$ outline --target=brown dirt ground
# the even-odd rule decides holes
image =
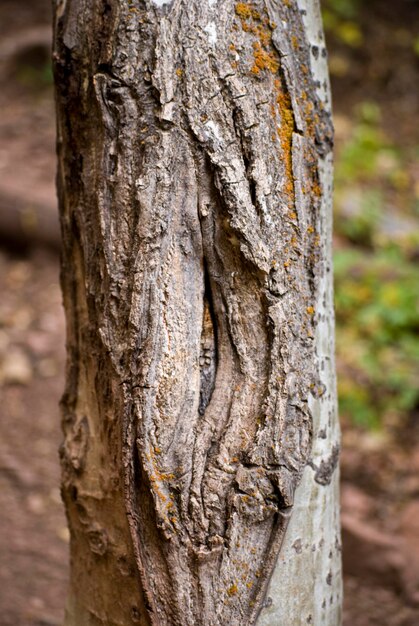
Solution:
[[[68,576],[68,534],[59,492],[58,446],[61,440],[58,403],[63,388],[65,331],[58,277],[58,257],[52,252],[23,245],[20,249],[0,248],[0,529],[0,626],[51,626],[61,624]],[[419,624],[419,611],[415,593],[419,588],[419,545],[411,521],[419,518],[419,437],[414,430],[408,440],[390,435],[382,439],[363,434],[344,424],[343,481],[344,513],[364,524],[360,531],[349,523],[348,532],[355,550],[346,556],[344,624],[348,626],[414,626]],[[0,7],[0,110],[0,195],[19,197],[20,206],[24,206],[22,232],[31,234],[31,205],[54,207],[54,118],[51,86],[35,89],[30,77],[19,75],[13,64],[6,66],[2,52],[13,50],[13,41],[33,40],[35,52],[49,22],[49,0],[39,0],[18,4],[13,0],[2,0]],[[392,94],[400,88],[404,103],[406,134],[412,134],[412,117],[417,119],[418,95],[417,68],[410,71],[404,62],[399,68],[399,81],[380,59],[359,51],[349,82],[351,104],[364,88],[362,74],[378,78],[377,89],[387,91],[390,118],[398,110]],[[335,110],[348,110],[347,89],[340,78],[335,84]],[[378,565],[367,560],[370,547],[379,554]],[[364,529],[373,527],[377,534],[371,538]],[[407,12],[404,18],[403,28],[409,28]],[[402,546],[391,543],[395,538],[404,542]],[[416,84],[416,100],[412,95],[412,84]]]

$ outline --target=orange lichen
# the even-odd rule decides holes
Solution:
[[[271,133],[272,142],[278,138],[281,149],[281,159],[285,166],[283,190],[288,197],[291,205],[295,200],[295,194],[292,161],[292,138],[295,127],[294,117],[291,100],[287,90],[284,78],[279,74],[281,68],[280,57],[272,42],[272,31],[277,25],[271,22],[265,9],[263,16],[257,11],[252,3],[239,2],[235,6],[235,11],[241,22],[242,29],[253,34],[256,39],[253,43],[253,63],[250,68],[251,75],[260,78],[270,74],[274,75],[274,88],[275,100],[271,104],[271,115],[275,120],[276,134]],[[294,36],[292,43],[295,47],[299,47],[298,39]]]
[[[227,590],[227,594],[231,597],[237,594],[238,592],[238,588],[236,583],[233,583]]]
[[[306,311],[309,315],[313,315],[315,311],[313,307],[312,306],[308,306],[310,307],[307,307]]]
[[[263,48],[260,41],[256,41],[253,45],[254,52],[253,53],[254,59],[254,63],[251,69],[252,74],[257,74],[263,70],[267,70],[275,74],[279,68],[279,61],[277,56],[274,52],[270,52]]]
[[[322,193],[322,191],[320,186],[317,182],[312,185],[312,192],[315,196],[320,197]]]
[[[242,19],[248,19],[252,17],[255,19],[260,19],[260,14],[252,5],[241,2],[236,4],[235,9],[236,14]]]
[[[263,25],[258,25],[256,28],[256,33],[255,33],[258,37],[261,44],[266,47],[270,45],[272,40],[272,34],[270,28]]]
[[[279,81],[275,81],[277,90],[277,102],[281,119],[281,125],[277,131],[283,152],[286,180],[285,190],[290,196],[294,197],[294,183],[292,167],[292,137],[295,124],[291,101],[289,94],[284,92],[278,85]]]

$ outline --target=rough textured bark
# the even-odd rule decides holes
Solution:
[[[323,67],[315,63],[323,54],[315,5],[292,0],[243,3],[190,0],[68,0],[56,3],[54,59],[57,90],[59,175],[58,180],[63,240],[63,292],[68,325],[67,387],[63,400],[63,492],[71,533],[71,582],[66,625],[234,625],[259,624],[339,624],[339,566],[336,545],[335,470],[338,452],[335,420],[330,287],[330,241],[327,222],[332,134]],[[318,522],[331,526],[321,543],[312,551],[313,530]],[[334,598],[324,597],[323,575],[336,578]],[[264,602],[273,570],[274,603]],[[301,594],[301,606],[293,608],[291,596]],[[289,547],[289,536],[305,532]]]

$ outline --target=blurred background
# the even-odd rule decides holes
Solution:
[[[342,476],[342,510],[345,583],[344,626],[417,626],[419,622],[419,23],[418,0],[323,0],[323,12],[330,59],[336,138],[334,241],[339,399],[343,431]],[[50,57],[50,0],[0,0],[0,507],[0,626],[58,626],[62,619],[67,577],[68,534],[60,500],[58,454],[60,435],[58,402],[64,386],[64,325],[58,278],[59,241],[54,184],[55,167],[53,91]]]

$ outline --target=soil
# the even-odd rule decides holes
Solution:
[[[43,76],[49,43],[50,0],[36,0],[16,6],[15,0],[2,0],[0,7],[0,208],[14,206],[18,218],[0,234],[0,294],[0,563],[0,626],[50,626],[62,624],[68,573],[68,533],[60,497],[58,450],[61,438],[59,422],[59,400],[64,386],[65,332],[58,273],[58,256],[53,250],[57,240],[54,181],[54,122],[52,86]],[[368,434],[343,423],[342,488],[343,536],[345,576],[344,626],[413,626],[419,624],[419,434],[413,424],[410,431]],[[346,88],[342,78],[335,78],[335,111],[346,114],[367,89],[371,97],[383,91],[388,105],[389,126],[393,127],[396,111],[404,111],[401,132],[411,141],[419,100],[418,64],[410,64],[404,55],[396,73],[391,67],[396,50],[383,49],[383,41],[390,41],[389,30],[398,19],[399,31],[413,28],[415,13],[412,3],[404,2],[376,10],[374,20],[368,17],[371,33],[366,51],[354,51]],[[381,56],[372,54],[378,48]]]

